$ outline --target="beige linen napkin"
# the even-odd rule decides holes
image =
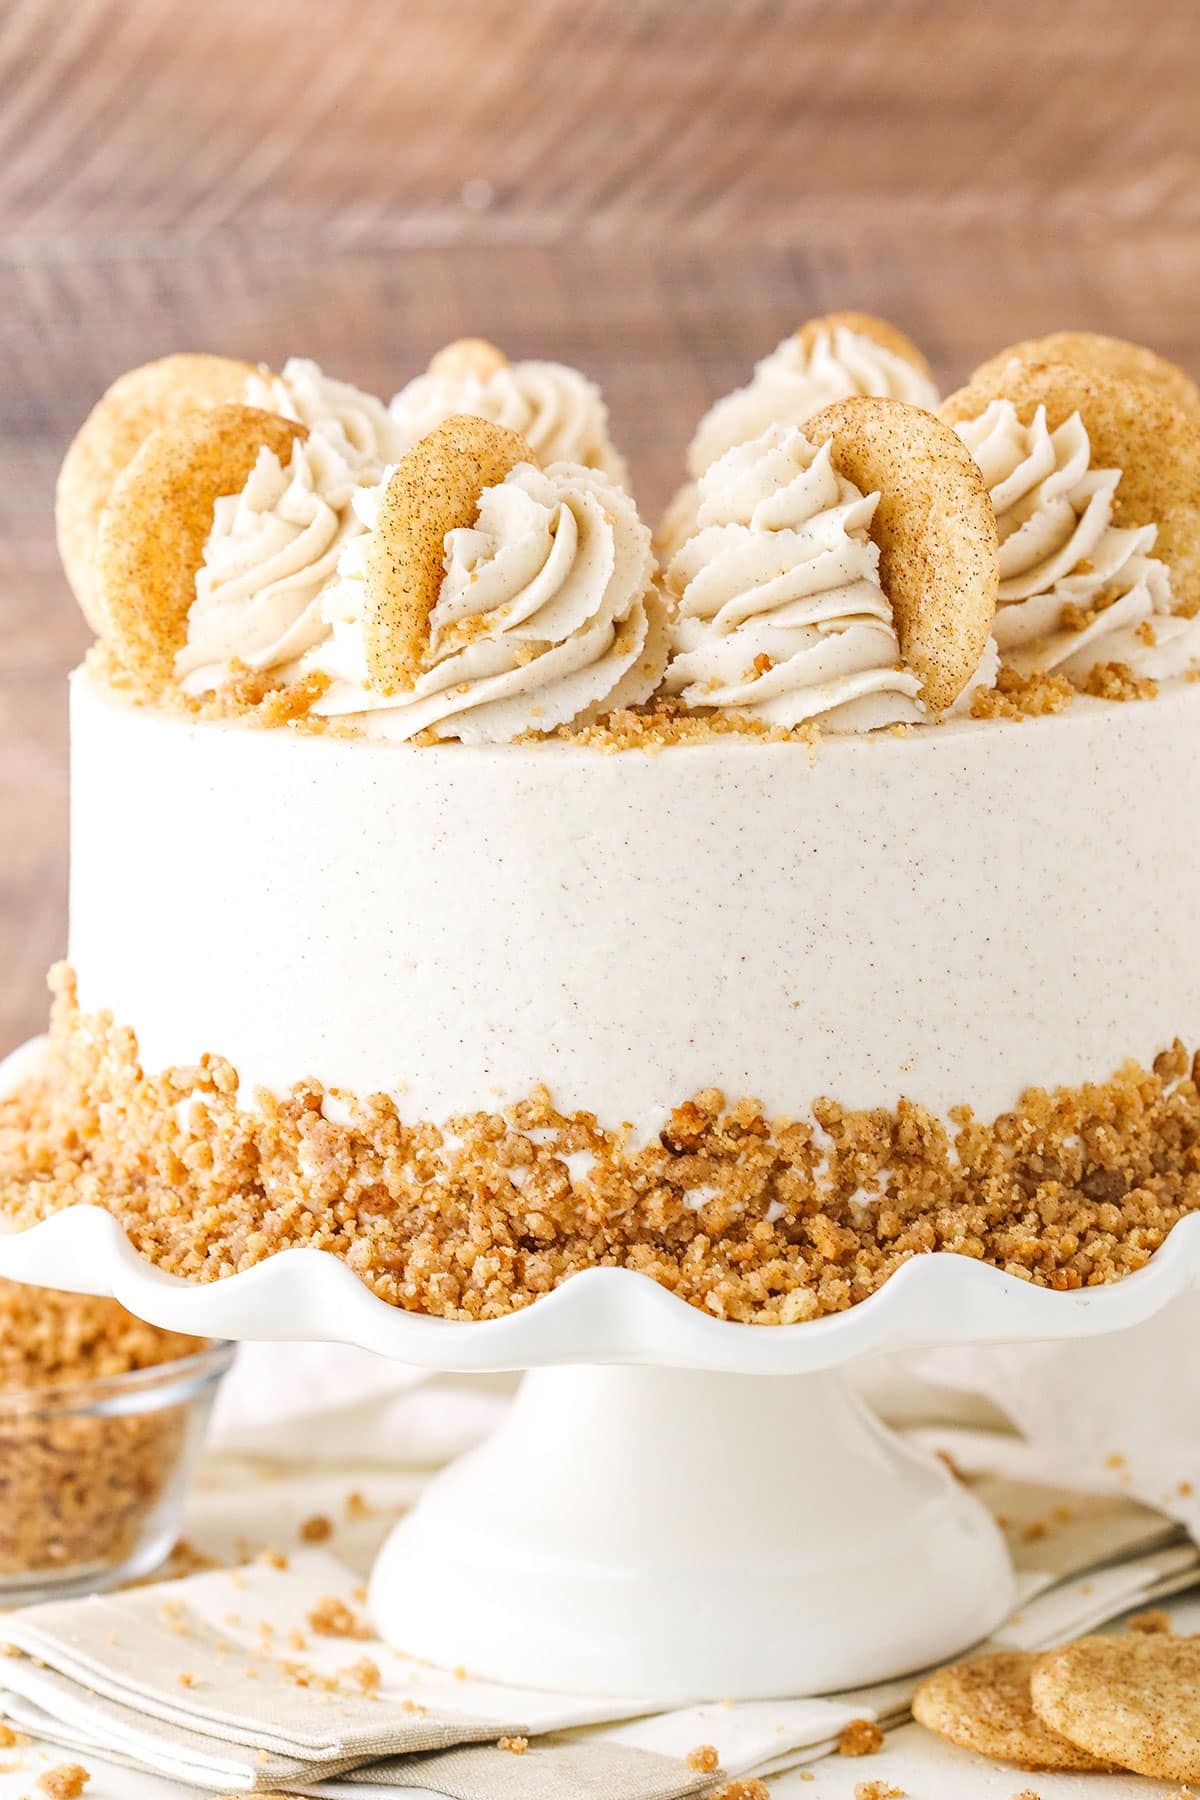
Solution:
[[[343,1793],[353,1800],[367,1800],[371,1787],[394,1792],[436,1794],[450,1800],[682,1800],[712,1787],[714,1774],[693,1772],[678,1758],[607,1742],[532,1743],[520,1754],[494,1747],[471,1747],[364,1768],[344,1783],[306,1790],[334,1800]]]
[[[579,1698],[514,1690],[417,1663],[372,1638],[363,1621],[363,1592],[355,1576],[328,1554],[312,1550],[296,1554],[283,1568],[261,1563],[125,1592],[24,1608],[6,1615],[0,1635],[24,1655],[0,1662],[0,1681],[16,1695],[106,1748],[214,1788],[266,1790],[303,1773],[309,1781],[385,1756],[544,1733],[635,1714],[653,1701]],[[323,1636],[312,1620],[339,1624],[362,1635]]]
[[[701,1792],[718,1778],[689,1768],[687,1754],[701,1745],[714,1746],[723,1778],[769,1775],[824,1756],[850,1718],[874,1717],[887,1724],[906,1715],[916,1677],[826,1698],[654,1710],[649,1699],[614,1701],[508,1689],[416,1663],[370,1638],[321,1639],[307,1620],[326,1603],[340,1600],[352,1625],[361,1617],[362,1592],[354,1576],[322,1552],[307,1551],[283,1569],[256,1564],[124,1594],[30,1608],[8,1616],[2,1631],[25,1653],[0,1662],[0,1710],[41,1735],[224,1793],[287,1788],[332,1800],[383,1790],[475,1800],[673,1800]],[[993,1478],[978,1490],[1005,1521],[1019,1566],[1020,1604],[994,1642],[1035,1647],[1068,1637],[1197,1580],[1198,1551],[1157,1515],[1124,1499],[1076,1495]],[[531,1740],[521,1753],[495,1747],[500,1737]]]

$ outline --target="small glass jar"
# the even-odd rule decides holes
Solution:
[[[178,1537],[193,1472],[219,1382],[232,1361],[235,1346],[215,1341],[189,1356],[116,1375],[38,1387],[0,1389],[0,1605],[16,1605],[110,1588],[148,1574],[166,1559]]]

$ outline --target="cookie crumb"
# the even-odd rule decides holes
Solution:
[[[380,1668],[370,1659],[365,1657],[340,1672],[342,1678],[351,1682],[365,1695],[371,1695],[379,1688],[382,1678]]]
[[[719,1755],[714,1745],[704,1744],[695,1747],[688,1752],[684,1759],[687,1767],[695,1772],[714,1773],[719,1766]]]
[[[706,1800],[772,1800],[764,1782],[756,1778],[741,1778],[726,1784],[707,1795]]]
[[[35,1785],[52,1800],[77,1800],[91,1779],[90,1772],[78,1763],[56,1765],[37,1778]]]
[[[1157,696],[1158,686],[1153,679],[1140,676],[1125,663],[1113,661],[1093,665],[1081,685],[1083,692],[1093,697],[1121,703],[1151,699]]]
[[[1172,1623],[1170,1615],[1164,1609],[1150,1609],[1130,1617],[1128,1624],[1128,1631],[1145,1635],[1170,1635],[1172,1631]]]
[[[365,1640],[370,1638],[372,1634],[366,1625],[340,1597],[326,1596],[319,1600],[307,1616],[307,1624],[317,1636]]]
[[[869,1780],[856,1783],[854,1791],[854,1800],[907,1800],[905,1791],[882,1780]]]
[[[498,1741],[497,1747],[501,1750],[508,1752],[514,1755],[522,1755],[529,1749],[529,1739],[524,1736],[503,1736]]]
[[[955,1481],[965,1484],[967,1480],[966,1474],[950,1452],[943,1448],[937,1448],[934,1453]]]
[[[301,1541],[307,1544],[314,1544],[327,1541],[332,1535],[334,1527],[330,1519],[324,1515],[315,1515],[304,1520],[299,1527],[299,1536]]]
[[[1066,710],[1076,698],[1076,688],[1064,677],[1040,670],[1024,676],[1010,665],[1002,665],[993,688],[978,688],[972,696],[971,717],[978,719],[1000,719],[1017,720],[1045,716]]]
[[[875,1722],[864,1718],[860,1718],[851,1721],[843,1728],[838,1737],[838,1754],[847,1757],[858,1757],[876,1754],[881,1748],[884,1741],[883,1732]]]

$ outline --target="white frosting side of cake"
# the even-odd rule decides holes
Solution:
[[[544,1081],[560,1105],[657,1131],[671,1107],[708,1085],[758,1097],[771,1113],[803,1114],[822,1093],[855,1108],[914,1098],[939,1112],[966,1101],[988,1118],[1013,1105],[1023,1087],[1106,1078],[1130,1055],[1147,1062],[1176,1035],[1200,1041],[1200,972],[1193,897],[1200,888],[1200,686],[1182,682],[1144,704],[1080,701],[1064,714],[1020,723],[966,721],[895,736],[838,738],[818,748],[723,739],[648,756],[560,744],[429,748],[196,722],[124,706],[80,674],[73,681],[72,955],[85,1010],[107,1008],[137,1031],[147,1069],[221,1053],[237,1065],[245,1089],[312,1077],[362,1094],[388,1089],[412,1120],[500,1106]]]

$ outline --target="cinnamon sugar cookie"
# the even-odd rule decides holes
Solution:
[[[96,591],[107,637],[125,666],[153,684],[170,678],[176,652],[186,637],[187,618],[217,498],[239,493],[264,446],[287,464],[293,443],[309,434],[302,424],[238,403],[190,413],[151,432],[118,478],[100,518],[95,557]]]
[[[1100,333],[1066,330],[1019,342],[1002,350],[977,368],[969,378],[968,385],[992,380],[1011,363],[1066,363],[1087,372],[1134,381],[1164,394],[1184,410],[1200,415],[1200,389],[1184,369],[1147,347]]]
[[[432,357],[427,372],[432,376],[455,380],[470,378],[486,381],[500,369],[508,366],[508,359],[502,351],[489,341],[479,338],[463,338],[447,344]]]
[[[1200,418],[1183,410],[1167,394],[1132,381],[1062,363],[1010,363],[962,387],[943,404],[942,417],[951,422],[975,418],[996,398],[1011,401],[1023,423],[1029,424],[1039,406],[1044,406],[1051,431],[1078,411],[1090,439],[1092,467],[1122,471],[1114,502],[1114,523],[1127,527],[1158,524],[1154,554],[1169,566],[1177,611],[1191,614],[1200,609]]]
[[[936,1671],[921,1682],[912,1701],[913,1715],[922,1725],[962,1748],[1012,1764],[1023,1770],[1113,1771],[1123,1766],[1082,1749],[1042,1721],[1034,1710],[1030,1683],[1037,1656],[1031,1653],[1003,1652],[974,1658]]]
[[[1035,1659],[1031,1677],[1032,1703],[1040,1720],[1092,1755],[1146,1776],[1188,1782],[1200,1780],[1200,1638],[1136,1635],[1086,1637]]]
[[[870,532],[880,550],[880,581],[890,602],[904,661],[921,679],[923,699],[935,713],[949,707],[977,670],[989,636],[999,589],[998,541],[994,513],[983,476],[955,432],[929,412],[897,400],[856,396],[827,406],[802,428],[813,444],[831,440],[834,466],[863,493],[880,493]]]
[[[519,462],[537,463],[531,448],[518,434],[477,416],[456,414],[420,440],[395,466],[380,506],[377,525],[365,545],[363,562],[366,599],[365,644],[370,684],[383,694],[411,687],[419,672],[428,641],[429,621],[445,575],[444,543],[447,532],[475,523],[482,490],[500,483]]]
[[[78,431],[64,458],[56,489],[56,524],[58,545],[66,576],[90,626],[102,635],[105,622],[96,589],[94,560],[100,517],[117,478],[152,430],[194,411],[241,399],[253,365],[210,354],[174,354],[128,371],[109,387]]]
[[[840,329],[865,338],[910,364],[932,383],[933,372],[924,356],[911,339],[889,322],[870,314],[851,310],[831,313],[808,320],[792,335],[804,350],[810,354],[822,334],[831,339]]]

